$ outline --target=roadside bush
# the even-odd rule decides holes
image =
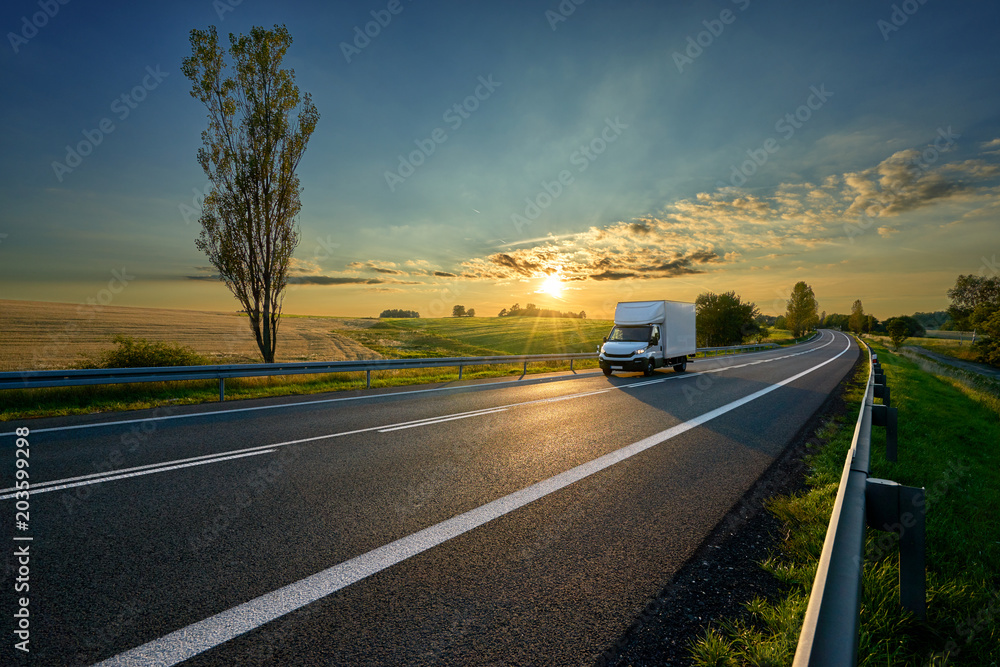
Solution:
[[[149,341],[119,334],[112,338],[113,348],[100,352],[96,360],[91,360],[82,365],[101,368],[131,368],[203,365],[209,363],[208,359],[188,347],[157,341]]]

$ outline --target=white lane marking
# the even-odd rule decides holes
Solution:
[[[341,397],[272,405],[239,408],[134,419],[33,429],[32,433],[38,433],[112,426],[225,414],[331,403],[338,402],[360,400],[444,391],[456,391],[466,389],[487,389],[497,385],[518,384],[528,386],[524,380],[506,380],[480,384],[414,390],[346,397]],[[699,362],[770,353],[776,350],[711,357],[694,360]],[[571,380],[589,376],[598,372],[582,371],[574,375],[555,379],[555,381]],[[11,435],[16,435],[14,431],[0,433],[0,437]]]
[[[434,525],[205,619],[103,661],[98,667],[133,665],[171,666],[195,656],[381,571],[465,533],[701,425],[791,383],[836,360],[852,348],[849,338],[845,349],[830,359],[775,384],[632,444],[464,513]]]
[[[609,392],[612,389],[602,389],[593,391],[553,397],[537,400],[538,403],[548,403],[585,397]],[[528,403],[533,403],[537,401],[533,401]],[[635,385],[629,385],[630,387]]]
[[[160,467],[207,459],[213,459],[237,452],[222,452],[177,460],[143,465],[129,468],[111,470],[52,481],[32,483],[31,487],[32,491],[49,486],[83,480],[97,478]],[[271,445],[264,445],[242,450],[238,452],[254,451],[271,448]],[[15,490],[16,486],[8,488],[0,489],[0,494]]]
[[[257,451],[218,457],[213,459],[174,465],[168,465],[150,469],[122,474],[114,474],[95,479],[66,483],[61,483],[43,488],[31,488],[28,492],[32,495],[81,486],[94,484],[152,474],[235,459],[270,453],[276,451],[272,448]],[[6,500],[16,497],[16,492],[0,495],[0,500]]]
[[[699,372],[673,375],[662,378],[605,389],[521,402],[477,410],[381,426],[370,427],[275,443],[192,458],[146,465],[130,469],[118,470],[38,483],[33,486],[33,493],[42,493],[56,488],[42,488],[90,478],[91,482],[83,482],[74,486],[98,483],[112,479],[124,479],[131,475],[120,475],[131,470],[168,466],[202,458],[241,454],[268,448],[274,448],[369,432],[388,432],[416,426],[426,425],[501,411],[516,407],[567,400],[600,394],[615,390],[630,389],[673,380],[697,377],[703,374],[712,373],[741,368],[755,364],[749,363],[722,367]],[[774,361],[802,355],[825,347],[833,342],[832,337],[829,342],[819,347],[770,360]],[[0,496],[0,500],[14,498],[13,494]],[[0,489],[0,494],[16,490],[12,488]],[[67,486],[57,486],[61,489]]]
[[[466,414],[436,418],[415,423],[406,424],[406,425],[378,429],[378,433],[383,433],[441,423],[456,420],[502,412],[506,411],[508,408],[496,408],[479,412],[472,414]]]

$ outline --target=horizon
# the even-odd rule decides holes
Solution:
[[[297,247],[283,308],[289,315],[368,318],[395,307],[443,318],[459,303],[487,318],[517,303],[611,320],[617,301],[664,299],[693,302],[700,293],[733,291],[768,315],[781,315],[795,282],[813,286],[820,312],[847,314],[856,298],[878,319],[947,309],[949,289],[960,274],[997,275],[1000,202],[1000,53],[993,46],[991,27],[1000,24],[996,3],[842,3],[830,6],[769,6],[750,0],[670,6],[652,1],[508,3],[500,8],[390,0],[327,7],[324,3],[182,2],[161,9],[116,1],[98,7],[19,0],[0,9],[6,44],[0,48],[0,76],[8,93],[0,170],[0,299],[79,304],[98,299],[112,306],[233,313],[241,308],[194,245],[206,179],[195,159],[207,116],[180,70],[191,30],[216,25],[221,36],[284,23],[294,39],[283,63],[318,107],[321,118],[297,172],[303,188]]]
[[[0,299],[0,302],[8,301],[43,305],[47,304],[85,308],[97,311],[106,308],[145,309],[230,315],[240,315],[246,311],[240,310],[222,310],[187,308],[172,308],[138,305],[102,304],[95,302],[90,304],[86,303],[19,299]],[[393,319],[391,318],[382,318],[380,314],[363,315],[359,314],[308,314],[287,312],[281,311],[281,317],[344,319]],[[865,315],[872,315],[881,323],[892,317],[942,313],[948,314],[946,310],[932,311],[916,311],[909,313],[898,313],[883,318],[865,310]],[[418,313],[418,319],[471,319],[467,316],[457,317],[450,315],[430,317]],[[477,310],[472,319],[481,318],[501,319],[498,315],[481,313]],[[591,317],[588,313],[586,320],[614,322],[613,313],[611,317]],[[850,309],[844,312],[824,311],[820,307],[819,312],[828,315],[850,315]],[[411,310],[404,307],[389,307],[381,310]],[[544,319],[574,319],[545,316],[538,316]],[[784,312],[780,314],[771,317],[783,316]]]

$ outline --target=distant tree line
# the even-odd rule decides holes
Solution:
[[[419,318],[420,316],[417,311],[397,309],[386,309],[380,313],[379,318]]]
[[[568,312],[564,312],[548,309],[540,309],[534,304],[529,303],[523,309],[518,302],[509,308],[504,308],[498,313],[498,317],[537,317],[560,318],[571,318],[586,319],[586,314],[584,310],[578,313]]]
[[[454,317],[474,317],[476,314],[474,307],[467,310],[464,305],[454,305],[452,315]]]

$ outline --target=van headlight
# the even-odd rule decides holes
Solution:
[[[634,353],[634,355],[640,355],[645,353],[647,348],[643,348],[636,350]]]

